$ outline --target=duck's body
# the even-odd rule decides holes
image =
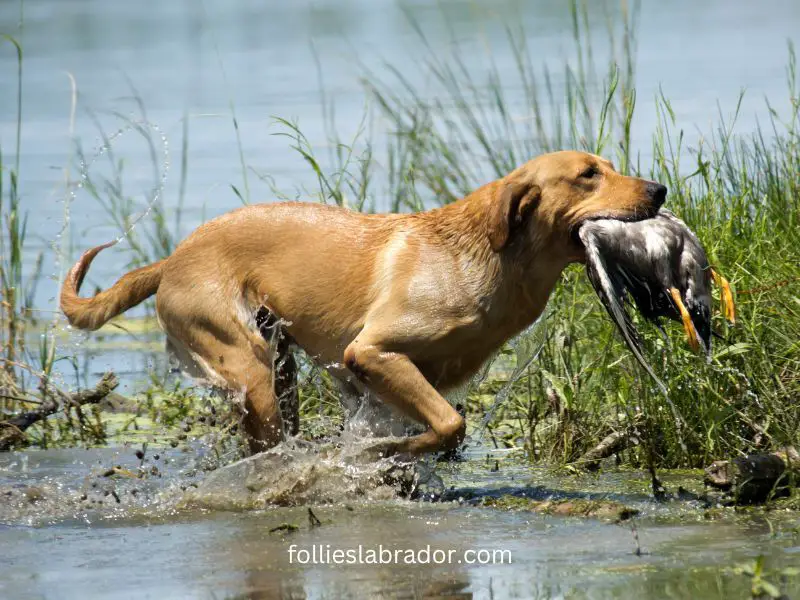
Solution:
[[[579,235],[587,249],[587,274],[607,309],[622,331],[626,341],[642,363],[643,359],[639,351],[638,337],[624,308],[628,293],[645,319],[657,322],[663,317],[682,322],[690,345],[696,350],[702,347],[708,355],[711,350],[711,284],[712,278],[722,287],[723,309],[726,317],[734,321],[732,297],[728,283],[711,268],[706,254],[697,237],[683,221],[670,212],[662,209],[653,218],[635,222],[602,219],[588,222],[581,227]]]

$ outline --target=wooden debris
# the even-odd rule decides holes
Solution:
[[[88,404],[98,403],[118,386],[118,378],[110,372],[105,374],[94,388],[69,394],[55,388],[48,388],[47,393],[37,409],[16,415],[4,421],[0,421],[0,451],[7,451],[16,446],[22,444],[26,441],[25,430],[37,422],[56,412],[63,406],[73,406],[78,407]]]
[[[790,474],[800,477],[800,455],[795,448],[789,446],[777,452],[739,457],[729,461],[716,461],[705,469],[705,483],[712,487],[730,492],[738,505],[760,503],[775,497],[788,495]]]
[[[596,471],[600,466],[600,461],[613,455],[627,448],[631,442],[631,435],[626,431],[615,431],[605,437],[593,448],[588,451],[577,461],[578,465],[590,471]]]

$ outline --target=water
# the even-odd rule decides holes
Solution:
[[[8,500],[0,505],[0,596],[10,598],[252,597],[257,598],[470,598],[710,598],[745,597],[750,581],[731,569],[763,554],[768,574],[777,568],[800,564],[800,538],[790,519],[771,513],[704,519],[702,511],[690,502],[658,507],[647,500],[645,479],[636,474],[611,472],[599,478],[563,479],[513,463],[501,452],[492,452],[491,461],[499,460],[502,474],[489,474],[482,458],[485,448],[473,454],[471,463],[439,469],[453,495],[490,495],[502,479],[505,491],[537,497],[607,495],[641,511],[635,522],[641,550],[639,556],[630,524],[478,507],[471,503],[421,503],[399,500],[354,497],[312,508],[322,525],[311,527],[305,506],[240,512],[207,511],[179,508],[176,501],[193,459],[172,449],[160,453],[171,462],[148,489],[140,482],[115,482],[121,503],[102,493],[110,481],[99,474],[110,464],[136,469],[131,449],[74,450],[16,452],[0,456],[0,491],[26,484],[39,494],[15,511]],[[364,562],[369,551],[403,551],[399,564],[330,565],[335,549],[357,553],[360,544]],[[290,549],[311,552],[316,547],[317,564],[301,564],[314,556],[290,554]],[[796,577],[787,581],[786,593],[800,592]],[[131,484],[139,488],[138,499],[130,496]],[[274,530],[288,524],[296,526],[296,531]],[[79,491],[89,495],[88,501],[75,499]],[[488,564],[466,564],[479,556]],[[481,555],[466,555],[468,550],[489,552]]]

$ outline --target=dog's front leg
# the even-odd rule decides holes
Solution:
[[[382,344],[371,339],[363,332],[345,349],[344,362],[348,369],[383,401],[391,404],[410,417],[428,426],[427,432],[405,439],[393,448],[396,452],[416,455],[434,451],[454,448],[463,440],[466,426],[464,418],[438,393],[409,358],[404,354],[386,349]]]

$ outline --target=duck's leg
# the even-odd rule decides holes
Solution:
[[[683,302],[679,290],[673,287],[668,290],[669,294],[680,314],[686,335],[690,346],[696,353],[700,348],[699,336],[692,322],[690,315]]]
[[[733,326],[735,323],[735,306],[732,293],[729,282],[720,274],[712,268],[711,273],[713,279],[716,285],[720,287],[720,295],[723,315]]]

